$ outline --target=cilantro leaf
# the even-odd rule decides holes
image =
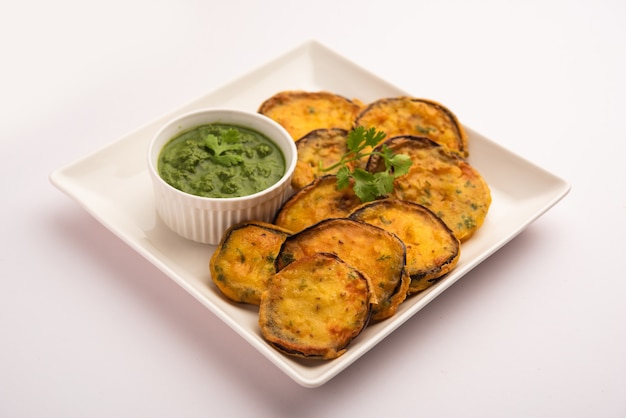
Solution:
[[[380,143],[385,137],[385,133],[381,131],[378,131],[373,127],[366,130],[363,126],[358,126],[349,132],[347,139],[347,148],[352,153],[357,154],[367,147],[374,147]]]
[[[375,173],[375,177],[373,181],[373,185],[376,191],[376,197],[385,196],[393,191],[393,182],[395,177],[390,175],[385,172],[378,172],[380,173]]]
[[[397,155],[384,144],[382,148],[383,152],[383,157],[385,161],[386,167],[388,170],[392,170],[394,177],[399,177],[407,173],[412,165],[412,161],[408,155],[402,154]]]
[[[241,154],[244,149],[239,139],[239,133],[233,129],[229,129],[222,132],[221,138],[213,134],[208,134],[205,138],[205,145],[210,151],[215,162],[225,166],[231,166],[239,164],[243,162],[243,158]]]
[[[243,158],[241,155],[233,154],[223,154],[218,157],[217,157],[216,161],[220,164],[228,167],[237,165],[243,162]]]
[[[340,168],[336,174],[337,180],[337,186],[339,190],[345,189],[346,188],[350,186],[350,182],[351,174],[350,169],[346,166],[344,166]]]
[[[218,137],[212,134],[210,134],[205,137],[205,144],[208,149],[213,151],[214,154],[217,154],[216,149],[219,149],[220,145]]]
[[[375,179],[376,179],[375,174],[371,173],[357,167],[352,173],[352,177],[354,180],[354,192],[361,200],[365,202],[374,200],[378,195],[378,188]]]

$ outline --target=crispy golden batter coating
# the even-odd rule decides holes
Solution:
[[[409,135],[427,137],[464,157],[468,156],[467,137],[465,131],[455,115],[446,107],[434,101],[425,99],[408,97],[383,98],[371,103],[361,111],[355,122],[355,126],[374,127],[385,132],[388,138],[400,135]]]
[[[256,221],[243,222],[233,226],[227,230],[212,256],[209,264],[212,280],[218,288],[225,296],[234,301],[258,305],[268,280],[275,272],[275,259],[283,242],[291,232],[274,225]]]
[[[316,179],[325,175],[334,174],[338,171],[338,167],[329,171],[322,171],[319,167],[330,167],[341,160],[342,156],[348,152],[347,142],[348,130],[335,128],[333,129],[318,129],[310,132],[296,142],[298,156],[297,163],[292,180],[292,188],[297,191],[309,184]],[[348,165],[352,167],[353,163]]]
[[[431,100],[403,96],[377,100],[367,105],[327,91],[294,91],[281,91],[263,102],[257,111],[282,125],[297,143],[298,159],[291,185],[295,192],[277,212],[272,224],[257,221],[242,223],[229,228],[210,260],[209,266],[212,279],[219,290],[232,301],[259,305],[259,324],[262,335],[270,345],[289,355],[306,358],[332,359],[342,355],[371,319],[377,321],[393,316],[408,295],[423,291],[455,268],[459,260],[461,242],[473,235],[483,224],[491,203],[490,189],[478,171],[464,159],[468,154],[467,135],[457,118],[448,108]],[[395,154],[406,154],[413,162],[408,173],[394,180],[394,188],[387,198],[364,204],[350,187],[338,191],[336,173],[339,168],[323,172],[347,154],[350,131],[358,126],[383,132],[386,137],[376,148],[380,152],[383,143]],[[351,170],[357,167],[372,172],[385,170],[384,161],[380,155],[368,156],[372,149],[368,143],[361,160],[346,163]],[[350,137],[351,147],[359,138]]]
[[[264,101],[259,108],[258,112],[274,120],[284,127],[291,135],[294,140],[298,140],[308,133],[316,129],[329,128],[351,129],[354,121],[362,106],[361,102],[350,100],[337,94],[325,91],[314,92],[302,91],[282,91]]]
[[[318,178],[297,192],[288,199],[279,210],[274,220],[275,224],[295,233],[322,220],[330,218],[345,217],[356,207],[361,204],[361,200],[356,195],[351,187],[340,190],[337,189],[337,180],[335,175],[327,175]]]
[[[348,345],[363,329],[367,324],[371,315],[370,292],[368,282],[359,271],[332,254],[318,253],[309,257],[305,257],[291,263],[273,276],[262,296],[259,311],[259,324],[263,337],[280,350],[290,355],[309,358],[332,359],[344,353]]]
[[[436,280],[453,269],[456,265],[460,256],[460,243],[451,230],[446,226],[444,222],[428,209],[418,204],[394,199],[385,199],[364,204],[350,214],[350,218],[362,221],[377,226],[395,234],[403,241],[406,247],[406,269],[411,278],[408,294],[413,294],[430,287]]]
[[[442,219],[460,241],[466,240],[483,224],[491,203],[490,189],[480,173],[462,158],[427,138],[411,136],[396,136],[384,142],[395,154],[406,154],[412,159],[413,163],[408,173],[394,180],[394,189],[390,197],[417,203],[426,207]],[[367,165],[368,171],[377,172],[385,167],[380,158],[372,155]]]
[[[294,261],[321,252],[328,252],[334,254],[363,273],[370,282],[374,300],[372,319],[379,320],[392,316],[400,304],[406,299],[410,279],[405,269],[406,255],[405,246],[399,238],[390,232],[366,223],[344,218],[327,219],[286,238],[277,257],[276,266],[278,271]]]

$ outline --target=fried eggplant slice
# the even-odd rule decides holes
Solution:
[[[374,127],[378,130],[385,132],[388,138],[400,135],[409,135],[427,137],[464,157],[468,156],[467,134],[455,115],[446,107],[441,104],[431,100],[403,96],[399,97],[380,99],[371,103],[363,109],[356,119],[355,126]]]
[[[262,296],[259,311],[259,324],[263,337],[279,350],[289,355],[306,358],[333,359],[343,354],[348,346],[361,332],[366,326],[371,315],[370,292],[369,285],[365,277],[356,269],[334,255],[326,253],[318,253],[309,257],[305,257],[291,263],[273,276]]]
[[[406,269],[411,279],[408,294],[413,294],[424,290],[455,267],[460,257],[460,242],[442,220],[426,207],[410,202],[394,199],[385,199],[366,203],[358,208],[350,214],[350,218],[362,221],[379,227],[397,235],[404,243],[406,247]]]
[[[258,112],[272,119],[284,127],[291,135],[294,140],[298,140],[308,133],[316,129],[331,128],[351,129],[354,121],[363,106],[358,100],[351,100],[337,94],[326,91],[311,92],[310,91],[282,91],[264,101],[259,108]]]
[[[318,178],[330,174],[334,174],[338,171],[338,167],[332,170],[324,171],[319,167],[330,167],[341,160],[342,156],[349,151],[347,145],[348,130],[336,128],[327,129],[325,128],[315,130],[310,132],[296,142],[298,157],[294,174],[291,182],[292,188],[296,191],[311,183]],[[348,167],[352,169],[354,164],[349,162]]]
[[[483,224],[491,203],[491,195],[489,187],[481,174],[464,159],[428,138],[411,136],[396,136],[384,142],[394,153],[408,155],[413,162],[408,173],[395,179],[391,197],[416,203],[425,206],[442,219],[460,241],[464,241],[474,234]],[[366,167],[368,171],[375,172],[384,170],[384,163],[378,155],[372,155]]]
[[[233,226],[226,231],[210,260],[209,267],[212,279],[216,286],[225,296],[234,301],[256,305],[260,303],[262,293],[265,289],[268,280],[275,272],[275,259],[285,238],[289,235],[290,231],[271,224],[257,221],[239,223]]]
[[[346,218],[327,219],[286,238],[276,260],[276,270],[280,271],[294,261],[321,252],[328,252],[334,254],[363,273],[369,281],[373,294],[373,304],[372,319],[381,320],[390,317],[396,312],[398,307],[406,298],[410,279],[405,269],[406,257],[405,245],[396,235],[370,224]]]
[[[351,186],[341,190],[337,190],[337,179],[335,175],[328,175],[318,178],[294,194],[281,206],[274,219],[274,224],[296,233],[322,220],[329,218],[345,217],[356,207],[361,204],[361,200],[356,195]]]

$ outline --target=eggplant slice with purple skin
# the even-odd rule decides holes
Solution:
[[[265,289],[268,281],[275,272],[274,262],[283,242],[291,232],[278,226],[258,221],[249,221],[239,223],[229,228],[225,233],[210,260],[209,267],[212,279],[217,288],[228,298],[234,301],[256,305],[260,303],[262,293]]]
[[[282,245],[276,260],[276,268],[278,272],[296,260],[322,252],[334,254],[363,273],[370,283],[373,295],[373,305],[372,320],[381,320],[394,315],[400,305],[406,298],[410,280],[405,268],[406,260],[406,252],[405,245],[396,235],[370,224],[346,218],[331,218],[322,221],[286,238]]]
[[[272,223],[296,233],[320,221],[330,218],[346,217],[351,211],[362,203],[351,187],[338,190],[337,185],[337,179],[335,175],[326,175],[317,179],[294,194],[281,206]]]
[[[296,141],[315,129],[330,128],[351,129],[354,121],[363,106],[358,100],[351,100],[338,94],[325,91],[317,91],[313,92],[297,90],[293,91],[284,91],[277,93],[263,102],[259,107],[258,112],[274,120],[286,129]]]
[[[440,103],[427,99],[401,96],[403,97],[385,98],[377,100],[367,105],[356,118],[355,126],[363,126],[367,129],[373,127],[386,133],[387,138],[400,135],[409,135],[427,137],[463,157],[468,157],[468,146],[466,133],[454,113]]]
[[[404,243],[406,247],[406,266],[407,272],[411,278],[408,294],[414,294],[426,289],[455,267],[460,257],[460,242],[442,220],[426,207],[410,202],[393,199],[385,199],[367,203],[361,206],[351,213],[349,217],[377,226],[397,235]]]
[[[298,154],[297,162],[291,184],[294,190],[298,191],[318,178],[330,174],[334,174],[338,171],[339,167],[334,168],[333,170],[323,171],[322,168],[330,167],[339,162],[344,154],[348,153],[347,141],[348,131],[344,129],[334,128],[330,129],[318,129],[310,132],[296,142],[296,146]],[[351,168],[356,164],[350,163],[347,165]]]
[[[317,253],[310,256],[301,258],[291,263],[274,275],[268,284],[267,290],[262,295],[259,311],[259,324],[263,337],[275,347],[286,354],[299,357],[321,359],[327,360],[339,357],[368,324],[371,314],[371,291],[367,280],[360,271],[345,262],[335,255],[327,253]]]
[[[405,154],[411,158],[412,164],[407,174],[394,179],[393,190],[388,197],[416,203],[426,207],[438,216],[453,232],[461,242],[473,235],[483,224],[491,203],[490,189],[481,174],[464,159],[455,153],[427,138],[406,135],[389,138],[376,148],[379,152],[384,144],[396,154]],[[385,169],[384,160],[377,155],[371,155],[366,167],[367,171],[376,172]]]

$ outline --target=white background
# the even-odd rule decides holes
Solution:
[[[497,1],[290,1],[110,0],[105,2],[24,0],[0,5],[0,180],[2,188],[0,272],[0,417],[187,417],[216,416],[298,417],[504,417],[626,417],[626,274],[624,264],[626,225],[626,133],[623,114],[626,110],[626,3],[618,0],[501,2]],[[413,95],[434,99],[451,107],[463,123],[569,182],[573,189],[564,200],[337,377],[316,390],[298,386],[177,285],[112,234],[48,182],[49,172],[105,145],[177,107],[232,80],[308,39],[315,39]]]

